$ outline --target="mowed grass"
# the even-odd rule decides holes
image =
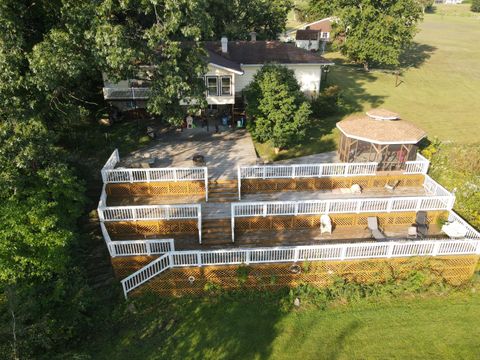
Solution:
[[[199,299],[186,303],[180,299],[176,308],[171,306],[164,308],[161,302],[154,303],[150,309],[134,315],[130,314],[123,325],[107,336],[103,334],[98,337],[98,342],[89,345],[89,351],[94,359],[303,359],[477,359],[480,352],[480,328],[476,325],[480,315],[480,294],[463,294],[437,298],[416,297],[409,299],[397,299],[393,301],[365,301],[351,305],[340,305],[326,310],[310,307],[282,311],[278,303],[245,298],[219,302]]]
[[[256,149],[261,156],[272,159],[290,158],[319,152],[335,150],[338,135],[334,126],[335,122],[353,114],[366,111],[374,107],[384,107],[399,113],[402,117],[416,123],[426,131],[430,138],[438,137],[441,141],[468,144],[479,142],[480,124],[480,15],[469,12],[469,4],[451,6],[445,5],[436,6],[433,14],[426,14],[419,31],[415,38],[415,44],[402,61],[402,71],[400,76],[374,69],[368,73],[364,72],[361,67],[346,64],[345,59],[338,53],[328,53],[324,56],[334,61],[337,65],[332,67],[327,79],[327,83],[340,85],[349,109],[348,113],[334,118],[316,120],[313,125],[306,140],[301,144],[276,156],[270,144],[257,144]]]
[[[416,37],[414,49],[407,55],[405,61],[406,68],[397,81],[396,76],[392,74],[374,72],[367,74],[354,67],[338,66],[332,68],[330,81],[340,85],[345,92],[346,100],[353,104],[354,110],[365,111],[372,107],[381,106],[397,112],[404,118],[414,122],[426,130],[430,137],[437,137],[441,140],[462,143],[479,142],[480,86],[480,47],[478,43],[480,36],[480,18],[430,14],[426,14],[424,22],[420,26],[421,30]]]

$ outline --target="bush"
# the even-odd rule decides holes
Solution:
[[[313,117],[317,118],[321,118],[333,115],[340,111],[341,101],[341,91],[339,85],[333,85],[328,87],[323,91],[311,100],[311,105],[312,113]]]
[[[472,12],[480,12],[480,0],[472,0],[471,7],[472,8],[470,8]]]
[[[272,141],[274,147],[280,149],[295,145],[304,139],[311,112],[310,105],[301,91],[293,71],[283,66],[269,64],[263,67],[256,73],[252,82],[245,91],[247,102],[247,112],[253,121],[249,123],[249,129],[254,139],[260,142]]]

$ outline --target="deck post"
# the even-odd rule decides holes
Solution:
[[[241,200],[241,169],[239,164],[237,167],[237,171],[238,187],[238,199]]]
[[[436,242],[433,247],[432,251],[431,256],[437,256],[439,251],[440,245],[438,242]]]
[[[204,167],[204,174],[205,180],[204,178],[205,186],[205,194],[206,202],[208,202],[208,168],[206,167]]]
[[[231,230],[232,244],[234,241],[234,237],[235,219],[235,204],[233,203],[231,203]]]

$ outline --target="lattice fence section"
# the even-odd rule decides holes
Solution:
[[[164,296],[201,295],[208,293],[208,289],[217,288],[228,290],[247,288],[262,290],[297,286],[303,283],[308,283],[314,286],[323,287],[330,285],[336,277],[342,277],[351,281],[367,283],[383,282],[392,278],[402,279],[415,270],[424,270],[431,274],[431,281],[439,281],[444,280],[453,285],[459,285],[469,280],[473,274],[478,260],[478,256],[449,256],[451,257],[427,258],[402,258],[385,260],[381,259],[346,261],[330,261],[299,263],[300,273],[292,273],[292,264],[252,265],[247,267],[248,276],[239,275],[239,266],[212,266],[200,268],[194,268],[170,269],[151,280],[133,292],[132,296],[143,291],[153,291]]]
[[[132,239],[150,237],[157,235],[178,234],[192,234],[193,236],[197,236],[198,230],[198,225],[197,220],[157,220],[145,221],[129,221],[105,222],[105,225],[112,240],[119,239]]]
[[[149,264],[149,263],[157,258],[157,256],[130,256],[128,257],[119,257],[111,258],[111,260],[115,275],[118,279],[122,279],[130,275],[145,266]]]
[[[301,191],[324,190],[329,190],[343,188],[349,188],[354,184],[360,185],[363,189],[370,188],[382,188],[388,183],[392,183],[396,181],[400,181],[398,187],[422,187],[424,180],[424,175],[420,174],[416,175],[411,175],[393,174],[391,175],[385,175],[349,177],[313,178],[279,179],[242,179],[241,186],[242,193],[272,192],[285,191]]]
[[[316,228],[320,226],[320,215],[303,215],[301,216],[282,216],[260,217],[253,217],[237,218],[235,221],[235,231],[240,234],[250,231],[267,230],[301,229]],[[416,212],[401,212],[399,213],[383,213],[341,214],[329,214],[335,228],[350,227],[367,227],[367,218],[375,215],[378,219],[380,227],[388,229],[389,226],[402,225],[410,225],[415,222]],[[436,224],[448,218],[448,212],[444,211],[431,211],[427,213],[428,222],[431,224]]]
[[[106,184],[106,192],[109,197],[152,197],[167,196],[186,195],[184,196],[193,195],[205,195],[205,181],[180,181],[178,182],[161,182],[139,183],[114,183]]]

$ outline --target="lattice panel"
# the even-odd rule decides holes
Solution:
[[[152,221],[136,221],[114,222],[105,222],[105,225],[112,239],[112,240],[119,239],[130,239],[141,238],[149,236],[175,234],[182,234],[186,233],[191,234],[196,234],[198,230],[197,220],[160,220],[158,221],[154,220]]]
[[[129,257],[119,257],[111,258],[111,262],[113,267],[116,278],[120,280],[126,277],[144,267],[157,258],[156,256],[131,256]]]
[[[150,281],[132,293],[133,295],[143,291],[150,290],[165,296],[202,295],[206,293],[206,287],[213,284],[224,290],[251,288],[263,290],[297,286],[303,283],[307,283],[319,287],[325,287],[332,283],[335,277],[342,277],[351,281],[366,283],[382,282],[392,278],[402,279],[409,275],[413,270],[428,270],[431,275],[431,281],[437,281],[444,280],[453,285],[459,285],[469,280],[473,274],[478,261],[478,256],[449,256],[451,257],[425,258],[414,258],[380,259],[345,261],[328,261],[299,263],[302,271],[298,274],[293,274],[290,269],[293,264],[268,264],[248,266],[248,277],[238,276],[238,266],[214,266],[170,269]],[[194,276],[194,282],[189,281],[190,276]]]
[[[320,215],[305,215],[301,216],[279,216],[238,218],[235,222],[235,230],[240,234],[246,231],[269,230],[301,229],[314,228],[320,227]],[[334,227],[367,227],[368,221],[368,217],[377,216],[380,227],[388,228],[388,226],[401,225],[410,225],[415,223],[416,216],[416,212],[400,212],[396,213],[373,213],[351,214],[329,214]],[[430,224],[435,224],[441,219],[447,218],[449,214],[445,211],[432,211],[427,213],[427,219]]]
[[[400,181],[398,187],[418,187],[422,186],[424,180],[424,176],[420,174],[405,175],[399,174],[394,174],[390,175],[365,176],[353,177],[341,177],[319,178],[280,179],[246,179],[242,180],[242,193],[290,191],[328,190],[343,188],[349,188],[354,184],[358,184],[363,188],[383,188],[387,183],[391,183],[395,181]]]
[[[203,181],[181,181],[177,182],[161,182],[139,183],[124,183],[106,184],[106,192],[109,197],[131,197],[173,195],[200,195],[205,193],[205,185]]]

